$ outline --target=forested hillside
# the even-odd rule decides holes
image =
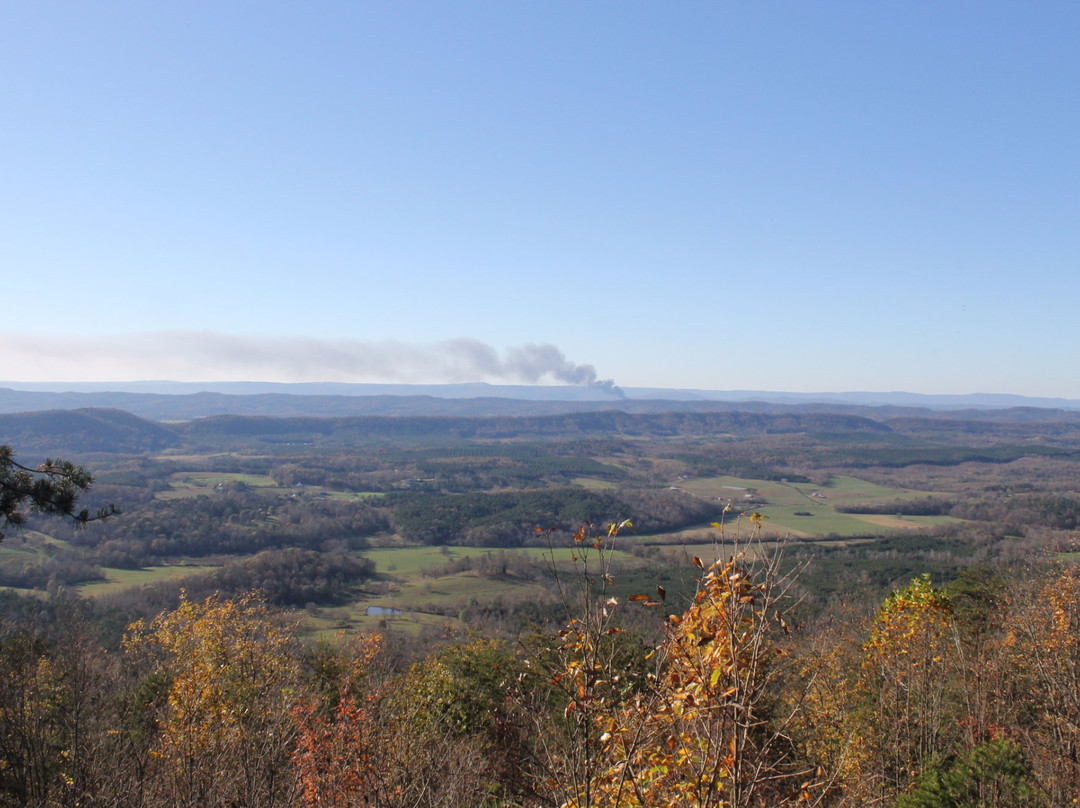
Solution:
[[[57,454],[87,466],[95,479],[78,506],[121,513],[86,526],[34,513],[1,544],[0,804],[595,806],[657,805],[1069,805],[1080,787],[1074,667],[1080,663],[1076,530],[1080,522],[1080,435],[1072,418],[1057,413],[729,412],[591,412],[519,417],[282,418],[226,416],[163,424],[111,409],[0,415],[0,438],[28,468]]]

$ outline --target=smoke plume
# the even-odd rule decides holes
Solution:
[[[427,344],[413,344],[396,341],[365,341],[243,336],[208,332],[165,331],[123,335],[71,337],[0,333],[0,379],[34,381],[114,381],[147,379],[187,381],[230,381],[450,383],[484,381],[496,383],[559,384],[616,388],[611,380],[598,380],[593,365],[572,363],[557,346],[545,343],[516,346],[501,351],[481,341],[463,338]]]

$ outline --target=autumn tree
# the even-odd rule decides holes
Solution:
[[[933,758],[948,748],[947,730],[957,727],[956,701],[948,691],[958,672],[957,636],[953,624],[951,604],[945,593],[933,586],[927,574],[914,579],[906,588],[893,592],[878,609],[864,647],[862,690],[866,699],[861,738],[868,767],[869,787],[862,797],[870,804],[886,802],[904,791]]]
[[[781,572],[781,555],[764,553],[758,541],[759,521],[755,514],[753,539],[734,543],[736,555],[709,565],[695,558],[701,578],[694,599],[682,613],[669,616],[665,639],[649,655],[649,661],[630,670],[614,665],[606,638],[621,633],[613,618],[621,604],[616,597],[585,597],[579,617],[573,617],[562,632],[547,671],[553,686],[564,696],[564,726],[567,751],[552,778],[559,804],[579,808],[674,804],[692,806],[777,806],[817,802],[822,795],[817,768],[805,762],[789,737],[798,704],[782,704],[780,680],[789,668],[773,636],[789,628],[785,621],[792,579]],[[654,593],[634,595],[628,599],[652,609],[664,608],[667,593],[659,586]],[[580,533],[574,538],[579,547],[602,553],[608,546],[602,538]],[[603,568],[598,580],[606,583],[612,574]]]
[[[639,807],[663,804],[742,807],[806,804],[817,801],[821,792],[818,771],[803,760],[789,738],[792,722],[800,706],[783,704],[779,698],[784,665],[772,634],[782,628],[787,584],[775,558],[758,568],[759,578],[748,572],[745,556],[702,566],[701,582],[693,602],[683,613],[670,616],[668,636],[656,651],[660,661],[649,690],[615,714],[601,741],[618,751],[603,780],[598,805]]]
[[[104,783],[117,784],[114,774],[125,767],[115,752],[118,701],[122,699],[125,681],[114,654],[102,648],[89,604],[63,591],[34,604],[20,615],[10,614],[0,624],[0,805],[94,805]],[[113,802],[117,806],[129,804],[118,799]]]
[[[65,714],[67,703],[61,668],[43,639],[20,631],[0,644],[3,663],[0,678],[0,805],[42,805],[58,797],[63,786],[64,750],[66,745]]]
[[[303,808],[406,808],[448,808],[503,804],[500,797],[514,789],[513,775],[523,743],[508,720],[506,701],[507,678],[514,675],[515,658],[492,639],[450,643],[402,673],[390,675],[384,668],[385,647],[381,635],[365,635],[335,649],[321,649],[314,661],[316,683],[312,694],[293,710],[299,733],[294,763]]]
[[[158,799],[173,806],[239,806],[264,808],[294,804],[294,780],[289,767],[296,735],[291,712],[296,703],[300,671],[294,633],[261,602],[251,597],[223,601],[214,596],[198,604],[183,598],[176,609],[162,614],[149,625],[135,624],[125,642],[130,654],[150,657],[150,677],[164,677],[167,683],[166,699],[157,718],[157,737],[154,751],[161,771],[153,784]]]
[[[554,638],[538,636],[526,643],[524,664],[528,672],[516,694],[527,714],[532,716],[535,764],[531,772],[534,792],[549,803],[590,808],[599,804],[597,789],[613,762],[614,748],[600,740],[611,729],[612,716],[635,688],[635,680],[645,677],[644,666],[623,666],[619,637],[625,632],[616,620],[621,604],[611,593],[614,582],[612,555],[619,532],[633,527],[628,521],[598,529],[586,522],[573,534],[571,549],[572,572],[566,576],[559,574],[552,555],[552,567],[562,603],[568,615],[567,622]],[[541,531],[550,542],[554,531]]]
[[[1035,586],[1018,586],[1011,603],[1008,637],[1009,659],[1017,679],[1015,697],[1023,706],[1026,719],[1019,727],[1036,776],[1054,806],[1073,804],[1080,791],[1080,571],[1074,566],[1062,566],[1051,571]]]
[[[353,806],[388,805],[394,793],[393,774],[380,765],[383,761],[376,708],[380,684],[370,681],[369,673],[383,648],[382,635],[373,634],[358,638],[341,648],[320,647],[311,659],[315,680],[314,692],[293,706],[292,717],[297,728],[297,743],[292,757],[300,803],[305,808],[349,808]]]

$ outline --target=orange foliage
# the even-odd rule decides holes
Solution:
[[[365,670],[382,650],[382,636],[370,634],[353,644],[353,653],[347,654],[349,670],[335,710],[329,715],[321,712],[316,701],[309,701],[294,707],[293,716],[299,731],[294,760],[302,804],[306,808],[347,808],[347,806],[377,804],[385,776],[379,765],[381,759],[372,745],[378,735],[368,703],[374,695],[359,692],[356,684],[362,680]]]

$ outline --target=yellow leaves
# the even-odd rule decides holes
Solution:
[[[214,596],[196,604],[184,598],[175,610],[161,614],[149,625],[133,623],[124,642],[129,651],[148,654],[156,662],[157,672],[169,676],[170,684],[164,712],[159,716],[160,746],[155,752],[179,767],[194,756],[220,757],[224,750],[257,743],[271,743],[285,731],[280,728],[271,733],[268,727],[276,722],[288,727],[290,711],[299,675],[294,636],[282,626],[263,603],[249,597],[223,601]]]
[[[933,588],[927,574],[913,580],[907,588],[895,592],[887,598],[876,615],[872,631],[864,646],[866,665],[887,664],[891,659],[909,657],[916,666],[922,662],[942,662],[941,650],[951,627],[951,606],[943,593]]]
[[[746,752],[733,744],[736,728],[758,719],[752,710],[768,671],[777,656],[768,637],[776,621],[776,599],[750,575],[739,557],[708,564],[695,555],[690,562],[702,573],[692,604],[666,619],[666,639],[645,657],[655,665],[634,690],[618,695],[605,683],[612,680],[597,651],[611,631],[604,589],[582,614],[580,624],[569,623],[561,634],[559,663],[549,679],[565,698],[563,716],[571,733],[583,732],[594,744],[585,754],[597,756],[584,765],[585,780],[574,782],[564,806],[641,808],[657,805],[725,805],[729,788],[722,785],[735,779],[736,762]],[[666,588],[657,584],[654,594],[639,592],[629,596],[626,602],[655,607],[666,601]],[[584,558],[592,536],[585,530],[574,545]],[[609,538],[625,525],[607,526]],[[758,525],[764,517],[758,513],[751,521]]]
[[[1046,648],[1056,653],[1063,653],[1073,647],[1080,632],[1080,575],[1075,568],[1064,568],[1055,579],[1041,589],[1040,598],[1049,606],[1050,618],[1044,632],[1045,637],[1044,642]]]
[[[715,688],[719,680],[722,673],[723,672],[721,668],[714,668],[710,676],[709,682],[710,688]]]
[[[595,806],[628,806],[724,804],[719,785],[732,779],[739,753],[732,734],[751,691],[747,678],[758,664],[766,664],[773,652],[764,643],[762,631],[773,623],[760,604],[761,589],[734,559],[712,565],[703,575],[693,603],[681,614],[671,615],[667,621],[668,637],[652,655],[662,662],[656,677],[650,678],[650,695],[639,697],[615,716],[616,724],[626,729],[603,736],[612,755],[612,740],[636,738],[635,744],[619,747],[623,758],[614,760],[590,798]],[[631,602],[657,606],[659,601],[643,592],[630,597]],[[695,557],[693,565],[705,571],[705,564]],[[657,594],[661,601],[666,594],[658,587]]]

